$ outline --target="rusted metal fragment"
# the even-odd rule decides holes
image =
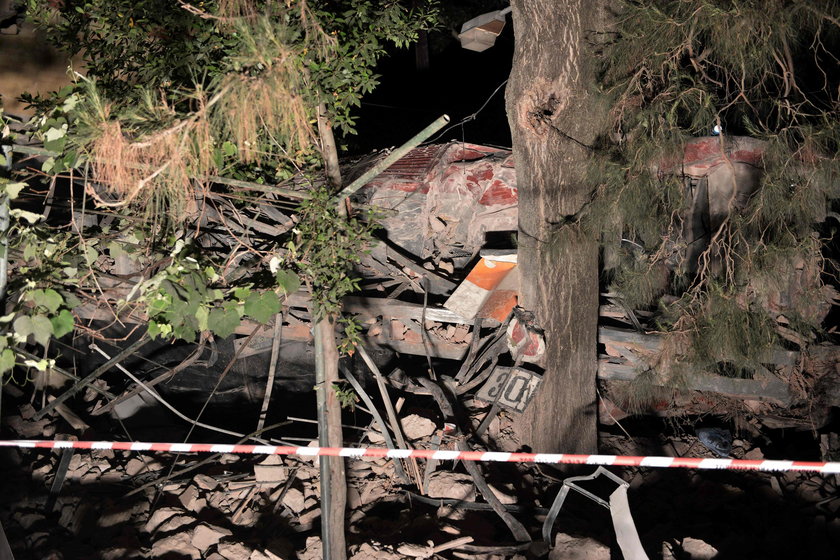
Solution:
[[[449,144],[421,147],[412,151],[359,191],[357,201],[384,209],[397,211],[397,215],[387,217],[381,221],[390,241],[422,260],[429,258],[454,260],[461,267],[484,245],[486,232],[511,231],[517,230],[517,192],[510,150],[454,142]]]

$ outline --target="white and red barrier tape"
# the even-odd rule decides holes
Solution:
[[[112,450],[193,453],[206,452],[239,454],[317,456],[415,458],[442,460],[458,460],[482,462],[522,462],[665,468],[686,468],[715,470],[786,471],[815,472],[825,474],[840,473],[840,462],[816,462],[781,460],[752,460],[672,457],[658,456],[581,455],[573,454],[523,453],[412,449],[305,447],[257,445],[154,443],[142,442],[17,440],[0,441],[0,447],[55,449]]]

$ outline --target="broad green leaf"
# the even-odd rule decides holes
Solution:
[[[245,300],[250,296],[251,292],[250,288],[246,287],[239,287],[234,289],[234,297],[241,301]]]
[[[209,310],[206,305],[200,305],[198,309],[195,314],[198,323],[198,327],[200,331],[204,331],[208,330]]]
[[[280,311],[280,303],[277,296],[274,292],[268,291],[261,294],[257,293],[253,293],[245,302],[244,307],[244,313],[261,323],[265,323],[272,317]]]
[[[99,252],[91,245],[93,244],[87,243],[84,248],[84,257],[87,264],[91,266],[95,263],[99,256]]]
[[[56,312],[60,306],[64,303],[64,299],[59,293],[52,289],[42,290],[39,289],[28,292],[28,298],[37,306],[41,306],[46,307],[51,314]]]
[[[34,328],[32,320],[28,315],[19,315],[14,321],[12,325],[13,332],[18,336],[24,340],[34,332]]]
[[[55,167],[55,157],[49,157],[43,162],[41,170],[45,173],[51,173]]]
[[[2,374],[13,369],[15,364],[15,353],[10,349],[8,348],[0,352],[0,374]]]
[[[279,287],[283,290],[286,295],[290,295],[298,290],[300,286],[300,278],[294,272],[286,271],[281,269],[276,272],[275,277]]]
[[[235,330],[240,324],[240,317],[236,310],[231,308],[221,309],[216,308],[209,314],[208,324],[209,330],[221,338],[226,338],[233,334]]]
[[[235,145],[229,141],[225,141],[222,146],[222,149],[225,155],[229,157],[234,155],[236,153],[237,149]]]
[[[116,241],[111,241],[107,246],[109,254],[112,258],[116,259],[127,254],[124,250],[122,244]]]
[[[43,315],[36,315],[32,317],[33,334],[35,341],[43,346],[47,346],[49,342],[50,338],[53,334],[53,326],[49,318]]]
[[[55,338],[59,338],[73,331],[74,325],[74,316],[66,309],[62,309],[58,315],[50,318]]]

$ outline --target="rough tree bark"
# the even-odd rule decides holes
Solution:
[[[506,96],[508,118],[511,128],[519,194],[519,265],[522,281],[520,305],[535,312],[546,335],[545,373],[543,383],[534,401],[518,421],[517,431],[522,443],[542,452],[587,453],[597,451],[596,354],[599,279],[597,238],[578,226],[575,219],[590,199],[592,188],[585,179],[592,146],[608,115],[595,90],[595,61],[590,43],[607,27],[608,19],[605,0],[516,0],[512,1],[515,38],[515,54]]]

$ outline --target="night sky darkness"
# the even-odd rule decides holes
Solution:
[[[512,24],[508,15],[506,25],[493,47],[480,53],[463,49],[447,28],[430,34],[430,68],[419,72],[416,67],[414,47],[402,50],[391,49],[392,54],[381,61],[376,73],[381,75],[381,84],[363,99],[362,106],[356,113],[359,117],[357,123],[358,135],[346,138],[345,142],[351,154],[358,154],[402,144],[442,114],[447,113],[451,118],[451,126],[479,109],[496,89],[505,81],[510,73],[514,42]],[[511,140],[504,103],[505,89],[503,85],[474,121],[453,127],[435,141],[442,142],[454,139],[510,148]],[[476,16],[493,8],[488,8],[473,14]]]

